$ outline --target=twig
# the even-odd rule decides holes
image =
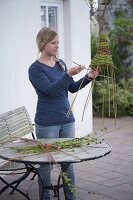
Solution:
[[[88,71],[90,69],[94,69],[92,67],[88,67],[88,68],[84,66],[84,69]],[[78,63],[73,61],[73,63],[79,66],[82,66]]]

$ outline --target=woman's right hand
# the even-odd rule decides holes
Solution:
[[[84,65],[76,65],[78,66],[74,66],[70,68],[67,72],[69,76],[72,76],[77,74],[81,72],[85,67]]]

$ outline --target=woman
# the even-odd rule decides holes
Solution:
[[[68,91],[74,93],[78,90],[82,81],[82,88],[86,86],[92,79],[98,75],[98,71],[91,69],[87,75],[78,81],[76,83],[73,79],[72,76],[77,74],[81,72],[85,67],[82,65],[75,66],[68,69],[63,61],[56,58],[58,51],[59,43],[58,39],[58,35],[55,30],[46,27],[41,29],[37,35],[36,40],[39,51],[41,54],[38,60],[37,60],[30,66],[29,71],[29,78],[35,90],[38,97],[37,107],[35,117],[35,129],[37,138],[75,138],[75,126],[74,121],[75,121],[72,111],[68,118],[66,115],[70,107],[68,96]],[[50,165],[40,165],[39,171],[45,186],[51,186],[51,179],[50,175],[51,167]],[[73,193],[67,184],[64,184],[64,191],[66,200],[74,200],[75,198]],[[67,169],[67,174],[70,179],[73,186],[75,185],[73,166],[71,163]],[[50,200],[50,190],[46,189],[44,191],[43,200]],[[39,183],[39,192],[41,196],[41,183]],[[64,171],[65,166],[62,164],[62,171]]]

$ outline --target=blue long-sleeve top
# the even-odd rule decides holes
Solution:
[[[56,63],[54,67],[51,67],[36,60],[29,68],[29,79],[34,87],[38,97],[37,106],[35,117],[35,123],[42,126],[47,126],[58,125],[76,121],[75,120],[72,111],[69,116],[68,118],[66,115],[70,107],[70,104],[68,98],[68,91],[72,93],[73,93],[77,92],[81,83],[82,82],[83,82],[81,87],[80,89],[84,87],[91,81],[84,77],[79,80],[75,82],[72,77],[71,77],[66,73],[67,69],[65,63],[61,60],[59,61],[63,63],[64,67],[65,65],[65,70],[63,71],[58,63]]]

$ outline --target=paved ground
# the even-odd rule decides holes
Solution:
[[[117,119],[116,124],[114,119],[106,119],[102,120],[94,117],[94,131],[100,138],[104,138],[106,142],[112,145],[112,152],[108,155],[102,158],[92,161],[85,162],[77,164],[75,164],[75,169],[77,188],[77,200],[133,200],[133,117],[124,117],[126,118]],[[37,179],[33,180],[33,181],[29,179],[23,182],[20,186],[25,191],[29,190],[29,195],[31,198],[31,200],[38,200],[38,192]],[[0,200],[25,200],[25,198],[21,195],[16,192],[12,195],[9,195],[9,190],[0,196]],[[56,176],[56,171],[53,174],[53,182],[55,182]],[[61,200],[64,200],[63,192],[61,190]],[[6,179],[10,179],[12,178],[6,175]],[[52,200],[56,199],[54,196]],[[0,182],[0,188],[2,185]]]

